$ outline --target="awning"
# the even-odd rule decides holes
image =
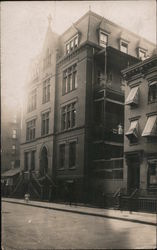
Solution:
[[[128,137],[131,135],[132,137],[132,135],[136,137],[137,139],[138,135],[138,120],[134,120],[136,121],[131,121],[131,123],[129,129],[127,133],[124,134]]]
[[[153,116],[148,117],[145,127],[143,131],[142,136],[157,136],[157,115],[153,115]]]
[[[131,89],[131,90],[126,100],[125,104],[128,105],[136,104],[137,106],[138,102],[138,94],[139,86],[137,86],[132,88]]]
[[[8,177],[12,177],[20,173],[21,169],[20,171],[20,168],[14,168],[16,169],[11,169],[1,174],[2,179],[3,178]]]
[[[157,81],[154,81],[150,83],[149,86],[156,85],[157,83]]]

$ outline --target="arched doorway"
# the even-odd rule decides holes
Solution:
[[[48,170],[48,155],[47,148],[44,146],[41,152],[40,159],[40,175],[43,176],[46,174],[47,174]]]

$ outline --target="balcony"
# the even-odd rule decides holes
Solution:
[[[104,125],[95,125],[93,129],[93,133],[94,141],[101,140],[113,143],[119,143],[123,144],[124,140],[124,136],[122,132],[122,134],[118,134],[118,129],[104,129],[106,128],[102,126]]]

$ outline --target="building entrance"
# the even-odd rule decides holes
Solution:
[[[46,174],[47,174],[48,170],[48,153],[46,147],[43,147],[42,152],[41,150],[40,163],[40,175],[43,176]]]
[[[138,157],[129,157],[128,164],[128,191],[130,194],[133,190],[138,189],[139,189],[140,181],[140,163]]]

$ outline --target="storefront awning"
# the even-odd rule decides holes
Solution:
[[[20,168],[14,168],[16,169],[11,169],[1,174],[2,179],[3,178],[12,177],[20,173]]]
[[[138,98],[139,86],[137,86],[132,88],[131,88],[130,92],[125,102],[126,105],[130,105],[134,104],[137,105],[138,103]]]
[[[134,120],[136,121],[131,121],[131,122],[128,132],[124,134],[128,137],[131,136],[132,136],[132,135],[136,137],[137,139],[138,135],[138,120]]]
[[[157,136],[157,115],[153,115],[153,116],[148,117],[145,127],[143,131],[142,136],[146,137],[149,136]]]

